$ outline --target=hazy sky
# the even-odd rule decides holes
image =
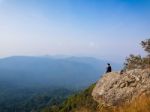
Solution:
[[[54,55],[61,54],[65,55],[82,56],[91,56],[114,61],[121,61],[127,56],[132,53],[137,54],[143,54],[142,50],[139,44],[141,40],[143,40],[150,37],[150,0],[0,0],[0,57],[12,56],[17,55]]]

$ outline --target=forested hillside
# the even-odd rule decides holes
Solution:
[[[50,106],[45,107],[42,111],[43,112],[94,112],[98,111],[98,103],[95,101],[93,99],[91,95],[92,92],[94,87],[95,87],[95,84],[92,84],[91,86],[86,89],[67,98],[67,100],[62,103],[62,104]]]

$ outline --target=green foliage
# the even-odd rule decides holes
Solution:
[[[150,39],[148,39],[146,40],[141,42],[141,44],[145,51],[148,51],[146,52],[150,53]]]
[[[128,57],[126,59],[124,70],[129,69],[127,70],[134,69],[140,69],[149,68],[150,66],[150,39],[148,39],[146,40],[141,42],[141,44],[145,51],[148,52],[148,55],[144,57],[141,57],[141,55],[134,55],[132,54]]]
[[[136,69],[140,69],[149,68],[150,67],[149,60],[150,60],[148,56],[146,57],[142,57],[139,55],[131,55],[127,58],[126,59],[125,65],[124,69],[127,70]]]
[[[0,112],[38,112],[47,105],[53,106],[51,105],[57,105],[61,103],[70,95],[74,93],[74,92],[67,89],[53,87],[47,88],[28,88],[10,88],[10,89],[5,87],[5,88],[0,86],[1,91],[0,92]]]
[[[139,55],[136,56],[132,54],[133,55],[130,55],[127,59],[126,57],[126,61],[125,66],[126,64],[125,69],[129,69],[142,68],[143,64],[144,64],[143,61],[142,57]]]
[[[94,101],[91,95],[93,89],[95,85],[94,83],[93,85],[92,85],[87,89],[79,93],[69,97],[63,104],[56,106],[56,105],[51,107],[47,107],[41,112],[74,112],[81,109],[81,108],[85,108],[89,110],[91,112],[95,112],[97,109],[98,103]]]

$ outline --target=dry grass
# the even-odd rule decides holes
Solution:
[[[82,108],[75,110],[75,112],[92,112],[90,109],[82,107]]]
[[[130,104],[126,104],[122,106],[114,108],[103,108],[99,111],[102,112],[150,112],[150,97],[142,97],[134,101]]]

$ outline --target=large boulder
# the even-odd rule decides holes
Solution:
[[[139,96],[146,95],[150,94],[150,69],[143,69],[145,70],[139,69],[134,69],[136,70],[131,70],[126,72],[122,74],[121,74],[118,72],[113,72],[105,74],[103,76],[97,83],[95,88],[94,89],[92,93],[93,98],[99,103],[103,104],[107,106],[117,106],[127,102],[130,102],[135,99],[139,97]]]

